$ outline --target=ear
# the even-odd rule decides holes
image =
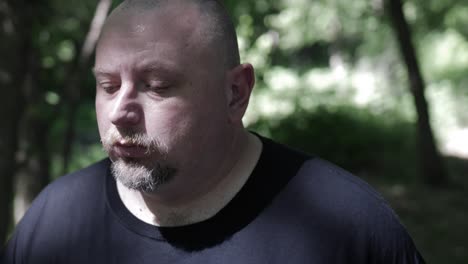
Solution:
[[[241,64],[232,69],[228,73],[228,89],[227,94],[229,113],[229,118],[232,123],[240,122],[245,113],[249,102],[250,96],[254,86],[255,82],[255,78],[253,66],[247,63],[245,64]]]

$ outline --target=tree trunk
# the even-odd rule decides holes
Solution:
[[[12,212],[11,207],[12,201],[14,201],[14,220],[18,221],[32,201],[36,196],[49,181],[50,155],[48,151],[48,132],[49,126],[42,113],[40,106],[43,102],[43,90],[38,85],[38,75],[40,70],[39,61],[39,55],[32,45],[34,41],[30,25],[33,24],[33,15],[34,6],[30,3],[26,3],[23,1],[18,0],[16,1],[10,1],[9,9],[14,15],[16,30],[18,36],[17,43],[10,46],[7,51],[15,58],[4,60],[10,63],[17,60],[20,64],[16,71],[17,77],[11,90],[16,91],[18,100],[15,110],[10,110],[15,120],[15,150],[16,155],[14,161],[15,166],[14,175],[14,179],[9,183],[11,192],[9,199],[10,206],[8,214],[8,221],[10,221]],[[13,47],[18,47],[18,51],[12,52]],[[22,202],[23,206],[18,206],[18,200]],[[33,4],[41,4],[37,2]]]
[[[20,133],[20,142],[23,142],[19,148],[18,153],[21,153],[22,159],[20,165],[17,169],[15,184],[14,213],[15,224],[20,220],[32,202],[39,193],[48,183],[50,179],[50,157],[48,136],[49,128],[48,124],[37,117],[25,116],[21,128],[23,133]],[[29,134],[28,131],[35,131]]]
[[[402,56],[406,65],[408,76],[410,83],[410,89],[413,96],[417,114],[418,147],[420,164],[420,171],[424,180],[430,185],[439,186],[447,184],[448,181],[440,154],[438,153],[430,123],[427,103],[424,92],[425,88],[425,84],[419,66],[415,50],[411,38],[411,33],[403,12],[401,0],[389,0],[390,14],[398,40]]]
[[[23,41],[26,35],[24,31],[25,27],[22,19],[25,15],[22,10],[14,7],[8,1],[1,1],[0,6],[0,37],[1,41],[0,44],[0,88],[2,92],[2,96],[0,96],[0,113],[2,116],[2,127],[0,130],[0,246],[7,237],[12,217],[13,184],[16,167],[16,158],[18,126],[21,114],[22,106],[21,84],[26,65],[27,51],[27,42]]]

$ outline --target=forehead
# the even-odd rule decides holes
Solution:
[[[97,46],[96,53],[96,63],[101,67],[105,67],[105,65],[114,65],[123,59],[132,60],[136,63],[145,60],[149,57],[153,60],[160,60],[161,64],[176,63],[181,59],[188,56],[193,58],[204,49],[205,44],[202,37],[201,30],[201,17],[197,8],[189,5],[170,4],[169,6],[159,9],[137,13],[130,11],[123,12],[111,15],[107,21]]]
[[[164,42],[146,43],[142,43],[137,39],[120,39],[112,38],[108,43],[104,42],[96,51],[95,72],[110,73],[115,73],[122,70],[147,70],[170,71],[182,71],[186,66],[184,62],[184,56],[181,56],[180,51],[177,47]]]

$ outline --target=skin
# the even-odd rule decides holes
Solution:
[[[159,151],[142,154],[137,145],[130,152],[120,151],[118,147],[112,147],[108,154],[112,160],[123,160],[148,164],[156,160],[176,169],[174,177],[168,182],[159,186],[155,192],[134,191],[118,184],[119,194],[129,210],[143,220],[156,225],[179,225],[203,220],[213,215],[227,203],[241,187],[253,168],[259,155],[261,146],[259,140],[245,131],[242,121],[254,83],[253,67],[249,64],[241,64],[229,70],[219,63],[219,54],[213,51],[213,45],[203,37],[203,30],[209,22],[199,14],[198,8],[189,4],[174,1],[161,9],[135,14],[114,14],[109,18],[98,43],[94,70],[96,78],[96,113],[100,135],[103,139],[110,129],[122,134],[131,131],[158,138],[165,148],[164,158]],[[196,211],[205,212],[197,216]]]

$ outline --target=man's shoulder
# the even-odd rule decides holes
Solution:
[[[88,167],[63,176],[50,183],[38,196],[34,201],[18,225],[6,248],[5,255],[5,263],[14,262],[11,258],[28,256],[36,263],[50,263],[50,259],[45,260],[44,257],[55,255],[67,244],[74,243],[84,236],[82,232],[97,232],[95,226],[102,221],[106,206],[105,197],[105,181],[109,165],[109,160],[102,160]]]
[[[296,196],[297,211],[301,210],[308,220],[325,230],[328,230],[327,235],[331,238],[341,237],[341,239],[347,240],[352,244],[362,247],[369,246],[374,250],[380,250],[379,247],[388,248],[399,241],[405,244],[408,249],[414,247],[412,240],[396,214],[380,193],[363,180],[334,164],[319,158],[312,158],[304,163],[296,176],[292,179],[288,188],[290,195]]]
[[[89,165],[86,167],[73,172],[71,172],[60,177],[51,183],[51,185],[56,185],[67,184],[67,182],[71,182],[83,180],[85,181],[92,180],[94,176],[99,175],[106,174],[109,168],[110,164],[110,159],[106,158]]]
[[[389,261],[393,263],[424,263],[411,238],[405,227],[391,207],[381,194],[363,180],[338,166],[318,158],[307,161],[296,176],[304,187],[304,191],[308,190],[308,194],[311,200],[319,201],[307,208],[317,208],[315,217],[319,216],[320,220],[327,225],[346,235],[344,237],[354,249],[351,254],[358,258],[366,258],[373,263],[385,263]]]
[[[94,203],[98,197],[104,192],[105,180],[108,170],[110,161],[106,158],[87,167],[60,177],[55,180],[48,185],[44,189],[33,202],[25,217],[36,218],[33,215],[48,213],[53,216],[65,213],[64,211],[76,209],[76,206],[84,207],[88,204]]]
[[[307,182],[309,182],[311,188],[322,195],[329,196],[330,199],[336,199],[344,198],[349,202],[355,201],[365,205],[374,206],[382,206],[385,208],[389,208],[387,203],[380,193],[377,191],[365,181],[348,171],[329,161],[317,157],[308,160],[304,163],[298,173],[297,177],[302,178]]]
[[[324,219],[334,218],[344,222],[359,225],[366,225],[371,221],[378,221],[387,220],[399,223],[397,216],[380,193],[363,180],[344,169],[328,161],[265,138],[261,138],[264,144],[263,167],[262,174],[269,174],[263,177],[271,184],[281,180],[284,185],[279,195],[291,204],[302,207],[297,210],[308,211],[324,215]]]
[[[275,180],[284,178],[287,181],[282,192],[289,192],[292,196],[303,197],[303,206],[319,206],[332,212],[335,210],[341,215],[345,213],[355,214],[361,211],[371,213],[380,212],[388,215],[392,218],[396,217],[393,211],[381,194],[362,179],[333,163],[321,158],[316,155],[312,155],[264,137],[260,137],[264,144],[264,151],[262,154],[262,173],[270,175],[267,177],[270,183]]]
[[[262,170],[263,177],[260,186],[262,191],[258,195],[266,192],[265,182],[270,186],[281,180],[284,184],[271,203],[260,216],[257,222],[260,229],[275,230],[271,234],[275,237],[280,237],[285,245],[319,245],[320,250],[309,254],[320,256],[329,261],[343,263],[353,259],[358,263],[388,263],[424,263],[417,251],[411,238],[397,216],[380,193],[360,178],[332,163],[318,157],[306,154],[269,140],[264,139],[265,147],[265,155],[263,166],[269,168]],[[299,250],[304,247],[299,246],[297,255],[304,253]],[[279,241],[273,237],[270,241]]]
[[[374,224],[380,221],[389,221],[395,224],[399,224],[398,218],[383,196],[366,182],[360,178],[330,162],[319,158],[312,158],[304,162],[297,174],[291,182],[292,188],[297,192],[308,197],[306,205],[320,210],[328,215],[328,217],[336,217],[354,225],[365,225]]]
[[[70,196],[83,195],[86,193],[90,193],[94,192],[98,188],[102,188],[104,181],[104,179],[107,174],[110,165],[110,161],[108,159],[104,159],[82,169],[69,173],[58,178],[53,181],[45,188],[41,194],[45,193],[48,195],[53,195],[55,199],[60,198],[56,195]]]

